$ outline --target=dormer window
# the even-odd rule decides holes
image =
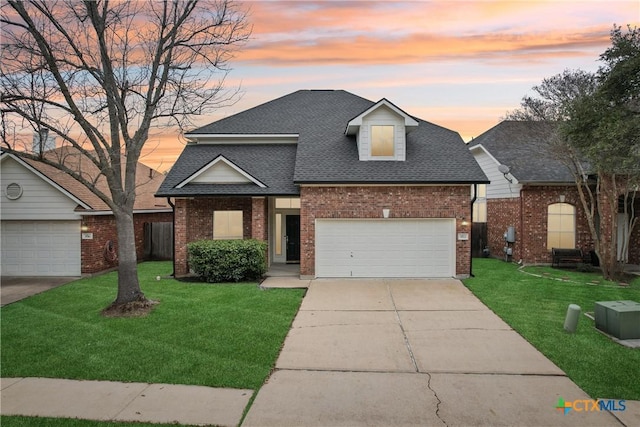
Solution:
[[[395,154],[394,131],[394,125],[371,125],[371,156],[376,157],[393,157]]]
[[[419,125],[418,121],[413,118],[386,99],[382,99],[348,122],[345,131],[345,135],[354,135],[357,143],[359,160],[364,161],[405,161],[407,149],[407,133]]]

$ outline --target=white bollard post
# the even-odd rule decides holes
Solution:
[[[564,324],[564,328],[567,332],[571,333],[575,333],[576,331],[580,313],[581,311],[581,307],[575,304],[570,304],[568,307]]]

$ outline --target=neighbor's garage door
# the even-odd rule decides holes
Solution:
[[[315,224],[316,242],[316,277],[451,277],[455,275],[455,219],[383,220],[358,219],[345,220],[317,219]]]
[[[7,276],[79,276],[81,272],[80,237],[80,221],[2,221],[1,228],[1,274]]]

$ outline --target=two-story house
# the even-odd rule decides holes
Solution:
[[[300,263],[301,277],[464,277],[470,272],[471,187],[489,181],[457,133],[410,115],[386,99],[374,102],[341,90],[301,90],[191,131],[185,135],[190,140],[155,196],[175,198],[175,270],[177,275],[187,274],[189,270],[186,244],[199,239],[232,239],[253,238],[267,241],[269,263]]]

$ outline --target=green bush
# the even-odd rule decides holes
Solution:
[[[205,281],[210,283],[229,282],[235,282],[259,279],[267,270],[266,258],[267,242],[255,240],[200,240],[187,245],[189,257],[189,264],[192,271]]]

